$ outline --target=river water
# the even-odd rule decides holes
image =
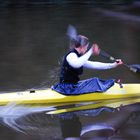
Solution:
[[[82,5],[53,5],[38,7],[39,6],[16,8],[1,8],[0,13],[0,90],[2,92],[17,91],[30,89],[47,88],[57,82],[61,58],[69,48],[69,41],[66,35],[66,31],[69,24],[75,25],[80,34],[86,35],[90,40],[90,42],[96,42],[101,48],[117,58],[121,58],[125,62],[129,64],[136,64],[140,62],[140,54],[139,56],[140,49],[139,44],[140,46],[140,6],[138,3],[131,5],[104,6]],[[1,108],[1,110],[6,110],[4,115],[2,111],[0,113],[1,118],[0,129],[0,137],[5,140],[29,140],[62,140],[62,132],[63,126],[67,126],[66,128],[69,132],[77,128],[73,128],[82,125],[81,139],[90,140],[90,139],[103,140],[107,139],[114,140],[135,140],[139,139],[140,121],[139,104],[135,104],[126,107],[122,107],[121,110],[111,110],[109,109],[95,110],[88,112],[83,112],[67,114],[64,120],[63,116],[55,115],[48,115],[44,112],[48,111],[45,107],[31,110],[21,106],[15,109],[15,105],[9,105],[4,108]],[[85,74],[80,79],[84,79],[92,77],[109,78],[121,79],[123,83],[140,83],[140,77],[137,75],[132,73],[125,67],[122,66],[115,69],[103,71],[85,70]],[[91,58],[91,60],[96,60],[105,62],[109,62],[103,58],[99,56]],[[31,112],[37,112],[35,113],[30,113]]]

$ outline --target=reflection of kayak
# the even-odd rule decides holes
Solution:
[[[123,99],[111,100],[106,100],[99,102],[89,102],[81,104],[75,104],[74,107],[64,108],[51,111],[50,111],[45,114],[59,114],[69,112],[80,111],[80,110],[84,111],[82,110],[87,110],[99,108],[103,107],[112,108],[118,108],[123,106],[132,104],[137,103],[139,103],[140,102],[140,98],[136,98],[138,97],[134,98],[125,99],[121,100]]]
[[[1,94],[0,97],[0,105],[4,105],[10,102],[14,102],[18,104],[35,105],[48,105],[48,106],[64,104],[73,103],[77,103],[91,101],[108,101],[114,99],[128,99],[133,97],[134,98],[139,98],[140,96],[140,84],[123,84],[123,88],[119,88],[121,87],[117,84],[115,84],[115,85],[105,92],[101,93],[89,93],[81,95],[70,96],[66,96],[56,92],[50,89],[36,90],[19,92],[5,93]]]

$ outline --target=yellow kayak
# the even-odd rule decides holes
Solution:
[[[95,101],[107,101],[117,99],[121,99],[140,98],[140,84],[123,84],[123,88],[120,88],[119,84],[116,84],[113,86],[105,92],[101,93],[97,92],[93,93],[88,93],[81,95],[68,95],[70,96],[63,95],[57,92],[50,89],[37,90],[27,91],[16,92],[6,93],[1,93],[0,96],[0,105],[5,105],[9,103],[23,104],[26,105],[36,105],[34,106],[43,105],[50,106],[57,105],[77,103]]]

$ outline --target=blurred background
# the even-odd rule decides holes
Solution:
[[[4,6],[9,6],[13,5],[11,6],[15,5],[18,6],[16,5],[21,6],[31,5],[42,4],[131,4],[135,1],[139,1],[137,0],[0,0],[1,5]]]

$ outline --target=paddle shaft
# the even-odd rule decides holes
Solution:
[[[102,50],[100,50],[100,55],[114,62],[115,60],[117,63],[117,59],[116,59],[112,56],[106,52]],[[123,63],[124,66],[128,68],[130,69],[128,70],[132,70],[131,71],[136,73],[137,71],[137,69],[128,65],[129,64]]]

